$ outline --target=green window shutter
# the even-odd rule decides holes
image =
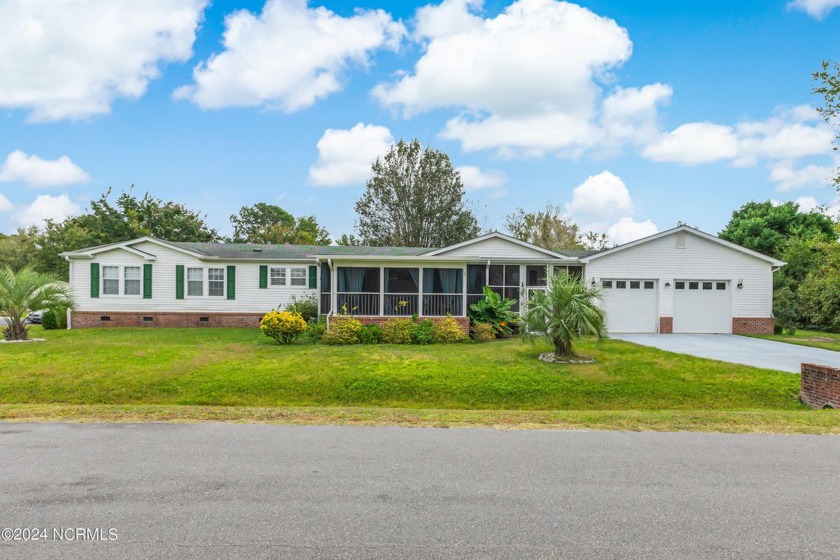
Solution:
[[[317,266],[309,266],[308,277],[308,285],[309,289],[317,289]]]
[[[100,265],[97,263],[90,263],[90,294],[91,298],[99,298],[100,276]]]
[[[261,265],[259,269],[259,289],[266,289],[268,286],[268,267],[265,265]]]
[[[152,299],[152,264],[143,264],[143,299]]]
[[[184,299],[184,265],[176,265],[176,282],[175,280],[176,296],[175,294],[176,299]]]
[[[235,266],[229,265],[227,268],[227,300],[235,300]]]

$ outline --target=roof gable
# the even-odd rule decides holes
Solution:
[[[694,228],[683,225],[643,238],[579,259],[585,264],[593,260],[635,247],[679,232],[683,232],[693,235],[720,245],[728,249],[736,251],[766,262],[775,267],[781,267],[787,263],[749,249]]]
[[[514,252],[523,257],[530,256],[540,258],[567,259],[567,256],[512,237],[498,232],[492,232],[485,235],[446,247],[428,252],[424,255],[430,257],[457,253],[462,255],[477,256],[498,256],[496,255],[477,255],[470,252],[470,248],[474,248],[479,249],[482,245],[493,246],[498,250],[501,242],[514,248]]]

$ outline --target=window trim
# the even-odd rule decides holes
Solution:
[[[122,281],[123,295],[131,297],[136,296],[142,296],[143,288],[143,270],[142,266],[131,265],[131,266],[126,265],[122,267]],[[128,284],[129,281],[136,282],[138,287],[137,293],[129,294],[127,290]],[[127,277],[126,273],[128,269],[137,269],[137,277],[130,280]]]
[[[287,267],[275,266],[269,266],[269,280],[268,284],[269,288],[274,287],[285,287],[289,285],[288,282],[289,277]],[[282,272],[282,276],[274,277],[274,271],[278,271]],[[279,280],[282,279],[282,283],[280,282],[275,283],[275,279]]]
[[[206,297],[207,290],[206,289],[207,276],[205,273],[205,267],[185,266],[185,298],[202,298]],[[190,270],[197,270],[201,271],[201,283],[202,293],[197,295],[193,294],[190,294],[190,284],[199,281],[195,280],[190,280],[189,276]]]
[[[137,298],[142,299],[143,295],[143,271],[142,264],[131,264],[127,265],[119,264],[106,264],[100,263],[99,293],[100,297],[111,298],[123,297],[130,298]],[[139,280],[140,284],[140,290],[138,294],[127,294],[125,290],[125,268],[136,268],[140,270]],[[105,288],[105,281],[116,281],[117,285],[117,293],[106,293]],[[116,278],[105,278],[105,269],[112,268],[117,269]]]
[[[288,274],[289,287],[298,287],[308,288],[308,267],[303,267],[296,266],[292,267],[289,267]],[[294,277],[293,274],[296,271],[303,271],[303,275],[299,277]],[[302,280],[302,284],[295,284],[294,281],[297,280]]]
[[[227,274],[226,267],[222,266],[223,267],[207,267],[207,297],[214,298],[219,297],[226,298],[226,286]],[[210,290],[210,286],[211,282],[221,283],[221,293],[217,294],[212,294]],[[222,276],[220,280],[210,280],[210,271],[221,271]]]

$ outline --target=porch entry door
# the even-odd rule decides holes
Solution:
[[[511,310],[517,312],[520,310],[520,298],[523,285],[521,281],[522,275],[522,265],[516,264],[495,265],[491,264],[488,271],[488,281],[487,285],[495,292],[505,298],[514,300],[516,303],[512,306]]]

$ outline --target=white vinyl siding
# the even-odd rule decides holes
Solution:
[[[123,268],[124,282],[124,295],[128,295],[139,296],[141,293],[141,267],[131,266],[127,266]]]
[[[440,253],[439,256],[454,257],[471,257],[497,259],[513,258],[514,259],[552,259],[550,255],[504,239],[498,238],[490,238],[485,240]]]
[[[609,255],[593,260],[585,266],[586,281],[616,278],[647,278],[657,280],[659,297],[658,308],[660,317],[674,317],[674,305],[675,281],[695,281],[728,282],[731,301],[731,317],[772,317],[772,267],[768,262],[726,247],[686,231],[684,248],[677,248],[675,235],[670,235]],[[743,288],[737,289],[738,280],[743,280]],[[702,284],[698,284],[698,289],[702,289]]]

